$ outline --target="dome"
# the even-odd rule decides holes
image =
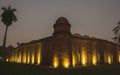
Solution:
[[[82,37],[79,33],[74,33],[73,36]]]
[[[87,35],[83,35],[84,38],[91,38]]]
[[[69,24],[68,20],[64,17],[61,17],[57,19],[56,22],[57,23],[68,23]]]
[[[54,32],[53,34],[57,34],[55,33],[61,34],[59,33],[63,34],[66,34],[67,33],[71,35],[71,34],[70,30],[71,26],[68,21],[65,17],[59,17],[56,21],[54,25],[53,24]]]

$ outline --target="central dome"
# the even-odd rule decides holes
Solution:
[[[56,23],[68,23],[69,24],[68,20],[64,17],[59,17],[56,21]]]
[[[53,35],[58,34],[70,34],[71,36],[70,28],[71,26],[68,21],[65,17],[59,17],[56,21],[54,25],[53,24],[54,31]]]

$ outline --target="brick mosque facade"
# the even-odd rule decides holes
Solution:
[[[92,65],[103,64],[110,64],[119,63],[120,61],[120,46],[110,41],[105,40],[96,38],[94,37],[90,37],[86,35],[83,36],[79,34],[72,34],[70,29],[71,27],[71,25],[65,17],[62,17],[58,18],[53,26],[54,30],[52,36],[47,37],[29,42],[20,44],[14,49],[10,52],[9,52],[7,56],[6,61],[10,62],[23,63],[28,64],[32,64],[43,65],[53,67],[55,68],[62,67],[64,68],[82,66]]]

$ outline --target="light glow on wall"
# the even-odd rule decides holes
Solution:
[[[77,58],[78,56],[77,61],[80,62],[80,54],[81,53],[77,52]]]
[[[85,48],[82,48],[81,57],[81,61],[83,66],[86,66],[87,61],[87,57]]]
[[[21,63],[21,52],[17,53],[19,52],[15,51],[11,54],[10,58],[7,58],[6,61],[11,62]]]
[[[41,58],[40,54],[41,52],[41,48],[39,48],[37,54],[37,64],[40,64]]]
[[[120,51],[118,51],[118,62],[120,62]]]
[[[18,61],[18,63],[21,63],[21,52],[19,52]]]
[[[118,60],[120,63],[120,55],[118,55]]]
[[[76,61],[75,55],[73,53],[72,55],[72,59],[73,67],[75,67]]]
[[[53,67],[56,68],[59,66],[59,62],[57,56],[54,56],[53,61]]]
[[[111,57],[112,56],[108,55],[108,63],[111,64],[112,62]]]
[[[63,66],[66,68],[68,68],[70,66],[70,62],[68,58],[64,58],[63,62]]]
[[[14,61],[17,62],[17,52],[15,50],[15,56]]]
[[[23,56],[23,60],[22,58],[24,64],[25,62],[26,64],[26,53],[24,51]]]
[[[97,61],[96,55],[93,54],[92,59],[92,64],[95,65],[96,65]]]
[[[30,53],[28,51],[27,60],[27,64],[31,63],[30,62]]]
[[[17,60],[16,61],[17,63],[21,63],[21,52],[19,52],[17,56]]]
[[[34,64],[35,57],[34,56],[34,52],[32,52],[31,60],[31,64]]]
[[[92,56],[92,64],[95,65],[96,65],[97,61],[97,55],[95,50],[94,49]]]
[[[10,60],[7,58],[6,61],[7,62]]]

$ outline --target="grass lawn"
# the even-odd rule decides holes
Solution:
[[[58,69],[45,67],[37,65],[32,65],[22,64],[10,63],[6,63],[0,62],[0,75],[120,75],[120,64],[104,65],[90,66],[84,67],[74,68],[64,69],[60,68]]]

